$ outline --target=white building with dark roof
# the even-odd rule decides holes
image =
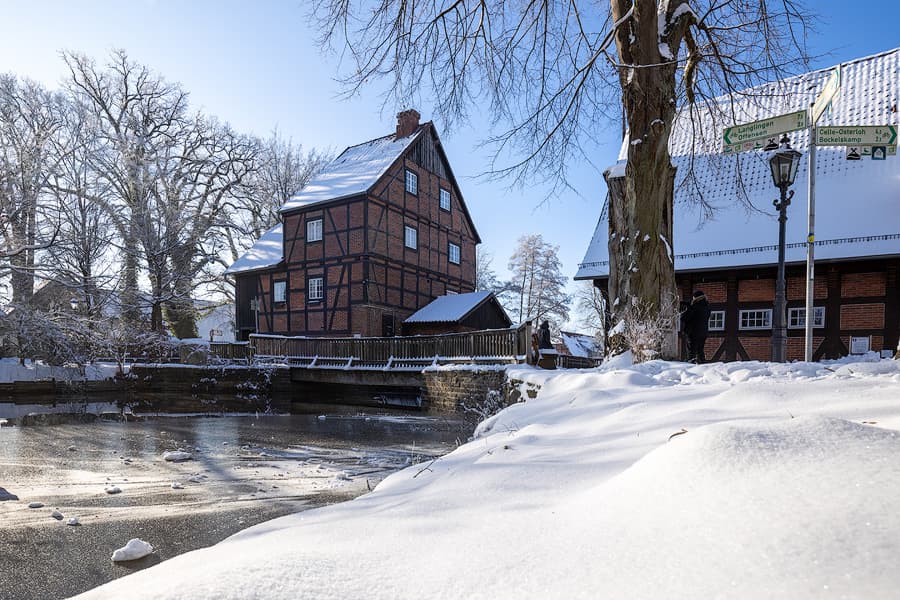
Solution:
[[[726,122],[718,111],[680,112],[669,145],[677,170],[673,246],[677,286],[684,297],[701,288],[712,302],[711,335],[706,354],[716,360],[769,359],[778,239],[777,213],[772,204],[779,194],[771,179],[767,152],[760,150],[730,154],[722,153],[723,128],[806,109],[819,94],[834,68],[827,68],[754,89],[736,101],[735,120]],[[815,290],[814,358],[845,356],[852,346],[877,350],[897,348],[899,323],[898,274],[900,267],[900,158],[889,151],[882,161],[865,154],[858,160],[847,160],[847,147],[818,146],[816,159]],[[828,111],[819,119],[818,126],[897,125],[900,96],[900,48],[841,64],[841,86]],[[806,129],[789,133],[791,146],[803,153],[787,220],[786,246],[788,306],[788,359],[803,358],[809,137]],[[608,279],[608,222],[602,216],[575,278],[592,280],[602,288]]]

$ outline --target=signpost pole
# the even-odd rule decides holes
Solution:
[[[805,342],[804,361],[812,362],[813,353],[812,342],[814,311],[813,305],[814,297],[814,273],[815,211],[815,182],[816,160],[816,132],[815,119],[810,117],[809,132],[808,173],[808,225],[807,248],[806,283],[805,322]],[[811,107],[811,117],[813,112]]]

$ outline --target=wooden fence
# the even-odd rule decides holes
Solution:
[[[253,355],[252,348],[249,342],[211,342],[209,346],[210,354],[220,359],[231,361],[249,361]]]
[[[497,364],[527,362],[531,347],[531,324],[527,323],[516,328],[435,335],[400,337],[323,338],[317,337],[291,337],[250,334],[254,358],[264,360],[278,360],[301,366],[376,368],[419,368],[433,364],[464,363]]]

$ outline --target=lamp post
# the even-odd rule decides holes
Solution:
[[[780,190],[780,199],[774,201],[773,205],[779,212],[779,230],[778,261],[774,313],[773,317],[772,362],[786,362],[786,322],[785,263],[785,233],[787,217],[786,210],[789,205],[794,194],[793,190],[787,190],[793,184],[798,170],[801,153],[791,148],[789,138],[785,134],[781,139],[781,148],[770,158],[769,162],[774,185]]]

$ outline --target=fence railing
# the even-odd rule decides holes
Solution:
[[[250,360],[252,357],[252,348],[249,342],[211,342],[209,345],[210,354],[220,359],[227,360]]]
[[[420,368],[429,364],[467,363],[496,364],[527,362],[531,347],[531,323],[526,323],[516,328],[433,335],[398,337],[325,338],[321,337],[293,337],[251,334],[250,341],[255,359],[280,360],[293,364],[309,366],[338,366],[364,368]]]

